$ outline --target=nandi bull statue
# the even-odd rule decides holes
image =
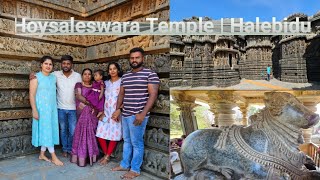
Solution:
[[[265,108],[258,113],[250,117],[251,125],[247,127],[237,126],[226,127],[219,129],[208,129],[198,130],[190,134],[183,143],[181,151],[181,159],[184,170],[184,174],[177,177],[174,179],[186,179],[190,180],[197,179],[201,180],[204,179],[242,179],[270,179],[274,180],[279,179],[292,179],[296,180],[309,179],[320,179],[320,171],[309,171],[304,164],[311,160],[297,148],[303,141],[301,128],[309,128],[319,122],[319,116],[308,109],[290,93],[278,92],[267,92],[265,95]]]

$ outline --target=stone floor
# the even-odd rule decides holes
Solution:
[[[220,88],[215,86],[211,86],[191,87],[179,87],[169,88],[172,90],[225,90],[275,90],[315,90],[320,89],[320,83],[293,83],[283,82],[276,79],[271,79],[270,81],[262,80],[252,80],[242,79],[240,83],[236,85],[224,88]]]
[[[116,180],[121,179],[120,176],[125,172],[114,172],[110,170],[110,169],[119,163],[112,161],[105,166],[101,166],[96,163],[91,167],[88,165],[85,167],[79,167],[75,164],[70,163],[69,158],[62,158],[60,154],[58,155],[64,163],[65,165],[61,167],[56,166],[51,163],[43,161],[38,160],[38,155],[36,154],[28,155],[11,159],[1,160],[0,163],[0,180],[89,180],[107,180],[105,179]],[[138,180],[152,180],[156,178],[146,173],[142,172],[141,176],[135,179]]]

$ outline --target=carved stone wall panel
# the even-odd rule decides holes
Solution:
[[[28,118],[32,117],[32,113],[31,109],[20,109],[16,110],[12,109],[10,110],[6,110],[0,111],[0,121],[2,120],[17,119],[24,118]]]
[[[22,119],[10,120],[0,121],[0,138],[15,136],[20,135],[27,134],[31,134],[32,130],[32,119],[30,118],[28,119]]]
[[[132,5],[133,4],[129,3],[127,4],[122,6],[121,9],[121,15],[120,17],[121,21],[127,21],[131,19]]]
[[[155,175],[167,179],[169,175],[170,170],[169,169],[169,153],[164,153],[160,152],[147,148],[146,147],[144,154],[144,159],[142,167],[142,169]]]
[[[26,154],[34,153],[38,150],[31,144],[31,135],[23,135],[21,136],[16,136],[8,138],[1,138],[0,141],[0,159],[17,156],[20,156]]]
[[[132,11],[131,16],[133,17],[137,16],[142,15],[143,11],[143,5],[144,1],[142,0],[133,0],[132,3],[132,8],[131,13]]]
[[[162,91],[169,91],[170,90],[169,81],[170,81],[169,78],[160,78],[160,85],[159,90]]]
[[[0,89],[28,89],[29,87],[29,79],[26,77],[21,77],[5,76],[1,75],[0,78]]]
[[[148,124],[147,125],[151,127],[161,128],[166,129],[170,129],[170,117],[166,116],[161,116],[151,115],[148,121]]]
[[[156,9],[159,9],[169,6],[169,0],[156,0]]]
[[[14,34],[15,26],[15,22],[12,20],[11,20],[0,18],[0,32],[3,33]]]
[[[145,56],[145,60],[144,64],[146,68],[147,67],[159,73],[164,72],[169,72],[170,70],[171,64],[171,60],[169,54],[150,54]]]
[[[5,37],[0,36],[0,55],[7,55],[18,56],[29,57],[38,58],[43,56],[44,55],[50,55],[58,59],[63,55],[68,54],[72,55],[74,57],[75,61],[81,61],[86,59],[86,49],[84,48],[76,47],[50,43],[40,42],[32,40],[21,39],[17,38]]]
[[[1,16],[10,17],[16,17],[20,18],[25,17],[29,18],[48,19],[68,19],[71,17],[75,17],[75,19],[83,19],[78,15],[72,14],[69,12],[75,12],[71,9],[67,11],[66,11],[60,7],[61,8],[54,9],[50,8],[55,6],[53,6],[49,7],[44,5],[43,3],[39,5],[34,3],[34,0],[32,4],[25,1],[7,0],[0,0],[0,14]],[[63,15],[60,14],[65,14]]]
[[[25,107],[30,107],[29,98],[29,94],[28,90],[0,90],[0,108],[6,108]]]
[[[49,35],[45,35],[41,37],[37,36],[29,36],[35,39],[44,40],[69,44],[78,45],[85,45],[82,43],[78,43],[81,42],[88,42],[88,36],[83,36],[75,35],[65,36]],[[6,19],[0,18],[0,32],[3,33],[13,35],[15,35],[15,31],[14,33],[15,27],[15,21],[13,20]],[[90,42],[93,43],[95,43],[95,41]],[[109,39],[105,39],[108,40],[109,42]]]
[[[155,10],[155,6],[156,2],[153,0],[145,0],[144,3],[144,11],[143,9],[144,15],[145,15],[150,13],[154,11]]]
[[[97,53],[97,58],[110,57],[115,56],[116,54],[116,46],[117,42],[109,42],[111,43],[107,43],[99,45],[96,47],[98,52]]]
[[[151,108],[151,112],[166,114],[169,114],[170,112],[170,100],[168,95],[159,94],[157,99],[152,109]]]
[[[1,0],[0,3],[1,3],[0,10],[0,15],[5,16],[9,16],[11,17],[15,15],[16,13],[16,1],[6,0]]]
[[[7,74],[16,74],[27,75],[31,72],[33,64],[32,62],[28,61],[23,61],[9,60],[1,58],[0,61],[0,74],[4,73]],[[0,85],[0,86],[4,86],[2,85]]]
[[[170,135],[165,133],[162,128],[156,129],[158,128],[154,128],[150,129],[147,129],[145,133],[145,144],[149,147],[159,149],[165,151],[163,152],[167,152],[169,151],[169,147]]]

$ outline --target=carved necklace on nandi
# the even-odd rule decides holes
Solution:
[[[256,150],[249,146],[242,136],[240,132],[242,126],[235,126],[227,127],[223,128],[217,142],[214,147],[218,149],[224,148],[226,141],[228,135],[231,142],[235,148],[239,152],[245,157],[253,161],[263,165],[269,170],[268,176],[272,176],[273,172],[276,171],[284,172],[290,175],[294,179],[302,179],[302,175],[308,170],[305,168],[304,163],[306,159],[305,155],[299,151],[298,146],[301,139],[302,134],[301,130],[291,125],[283,124],[275,119],[271,114],[269,109],[267,107],[253,117],[251,127],[255,130],[259,130],[264,132],[267,137],[268,143],[268,153],[260,152]]]

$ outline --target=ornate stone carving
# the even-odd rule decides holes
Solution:
[[[0,121],[0,138],[15,136],[25,134],[30,134],[31,132],[32,120],[31,118],[29,119],[24,119],[10,120],[6,120]],[[1,114],[1,110],[0,112]]]
[[[31,109],[24,109],[20,110],[8,110],[0,111],[0,121],[3,120],[13,119],[26,118],[30,118],[32,115]]]
[[[134,36],[132,39],[134,47],[140,47],[144,49],[146,49],[152,46],[153,36],[147,35],[142,35],[138,36]]]
[[[169,72],[170,70],[171,63],[171,59],[170,59],[168,54],[154,54],[152,55],[146,55],[145,58],[144,65],[149,68],[159,73],[164,72]]]
[[[22,2],[18,2],[17,5],[18,5],[17,9],[17,13],[18,17],[30,17],[30,6],[26,3]]]
[[[161,8],[169,6],[169,0],[156,0],[156,9],[161,9]]]
[[[145,144],[148,146],[163,150],[163,151],[167,152],[169,149],[169,145],[170,137],[168,134],[164,133],[162,129],[152,128],[154,129],[146,130],[145,134]]]
[[[169,96],[163,95],[164,94],[159,94],[157,99],[151,111],[152,112],[167,114],[169,114],[170,108],[170,103]]]
[[[143,169],[154,174],[156,174],[161,177],[164,178],[168,178],[170,170],[169,169],[169,155],[167,154],[162,153],[149,149],[145,149],[144,156],[144,161],[142,166],[142,170]]]
[[[298,150],[298,145],[303,143],[302,133],[300,128],[308,128],[316,124],[319,120],[319,116],[315,114],[304,106],[292,94],[281,92],[267,92],[265,96],[266,107],[258,113],[250,117],[252,124],[246,128],[239,126],[226,127],[221,129],[209,129],[199,130],[191,134],[187,137],[181,150],[181,160],[184,166],[184,175],[179,178],[184,179],[195,177],[200,173],[208,174],[210,170],[211,177],[222,177],[228,179],[305,179],[316,179],[320,177],[320,171],[309,171],[304,164],[307,163],[307,156]],[[260,167],[252,172],[251,166]]]
[[[131,16],[134,17],[139,15],[142,14],[143,10],[143,1],[141,0],[133,0],[132,3],[132,10],[131,10],[132,12]]]
[[[146,125],[153,127],[166,129],[170,129],[170,118],[166,116],[161,116],[151,115],[148,121],[148,124]]]
[[[133,49],[133,43],[132,38],[128,38],[126,39],[122,39],[117,41],[116,46],[116,55],[127,54],[128,54],[129,51],[132,47]]]
[[[131,16],[132,4],[127,4],[123,6],[122,5],[121,12],[121,21],[126,21],[131,19]]]
[[[9,76],[5,76],[1,75],[0,78],[0,89],[28,89],[29,87],[29,80],[27,78],[15,77]]]
[[[24,74],[26,75],[30,73],[31,71],[32,64],[29,60],[29,62],[23,61],[12,61],[4,59],[0,59],[0,73],[13,74]]]
[[[29,100],[29,94],[27,90],[1,90],[0,93],[0,107],[3,108],[21,107],[30,107]]]
[[[24,154],[37,152],[35,151],[37,150],[31,143],[31,135],[21,135],[23,136],[18,136],[6,138],[1,138],[0,141],[0,158],[6,158]]]
[[[64,45],[48,43],[22,39],[8,37],[4,37],[0,36],[0,54],[18,55],[28,57],[36,57],[36,58],[40,57],[44,55],[50,55],[54,56],[59,57],[63,55],[68,54],[72,55],[76,60],[81,60],[86,59],[86,50],[85,48],[73,47]]]
[[[169,83],[169,78],[161,78],[160,81],[160,86],[159,90],[162,91],[169,91],[170,88]],[[0,81],[1,83],[1,79]]]
[[[5,33],[14,34],[14,21],[6,19],[0,18],[0,32]]]
[[[1,14],[8,15],[12,16],[13,15],[17,12],[14,11],[16,11],[15,6],[16,8],[16,3],[15,1],[3,0],[2,3]]]
[[[157,3],[153,0],[145,0],[144,3],[144,12],[143,10],[144,14],[148,14],[154,11],[155,7],[155,3]]]

